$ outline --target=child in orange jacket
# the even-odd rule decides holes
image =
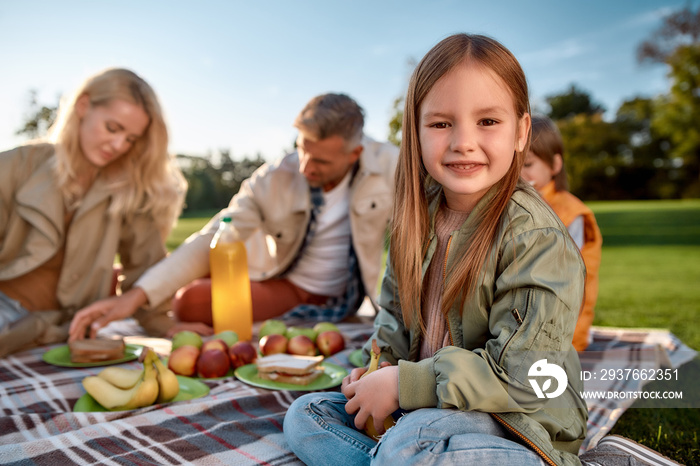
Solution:
[[[589,342],[589,330],[593,320],[598,291],[598,272],[601,259],[602,237],[593,213],[582,201],[568,191],[568,182],[563,157],[564,149],[561,134],[553,121],[545,116],[532,116],[532,142],[521,173],[523,178],[534,186],[563,222],[581,251],[587,271],[584,300],[577,323],[573,340],[573,344],[577,351],[584,351]]]

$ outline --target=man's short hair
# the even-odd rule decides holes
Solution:
[[[317,140],[322,140],[332,136],[341,136],[346,142],[346,150],[350,151],[361,144],[364,121],[364,111],[354,100],[345,94],[327,93],[315,97],[308,102],[295,119],[294,126],[310,138]]]

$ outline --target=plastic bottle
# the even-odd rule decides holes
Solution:
[[[253,320],[251,293],[246,251],[244,243],[237,239],[231,223],[231,217],[223,217],[210,245],[210,267],[212,298],[212,315],[214,332],[219,333],[226,330],[232,330],[237,333],[240,341],[251,341]]]

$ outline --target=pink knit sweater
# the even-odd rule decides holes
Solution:
[[[460,228],[470,213],[451,210],[442,204],[437,213],[435,223],[435,231],[437,238],[437,247],[427,271],[423,284],[424,288],[422,308],[422,316],[426,329],[426,333],[423,337],[421,345],[420,359],[432,357],[437,350],[449,344],[449,337],[446,320],[440,309],[444,287],[444,280],[443,273],[449,239],[452,232]]]

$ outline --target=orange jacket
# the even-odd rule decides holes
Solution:
[[[542,196],[567,227],[580,215],[584,220],[584,242],[581,252],[587,272],[584,293],[584,300],[577,323],[573,339],[573,344],[577,351],[583,351],[588,345],[588,333],[594,317],[594,309],[598,293],[598,274],[601,260],[602,236],[592,211],[580,200],[575,196],[567,191],[556,191],[553,180],[539,191]]]

